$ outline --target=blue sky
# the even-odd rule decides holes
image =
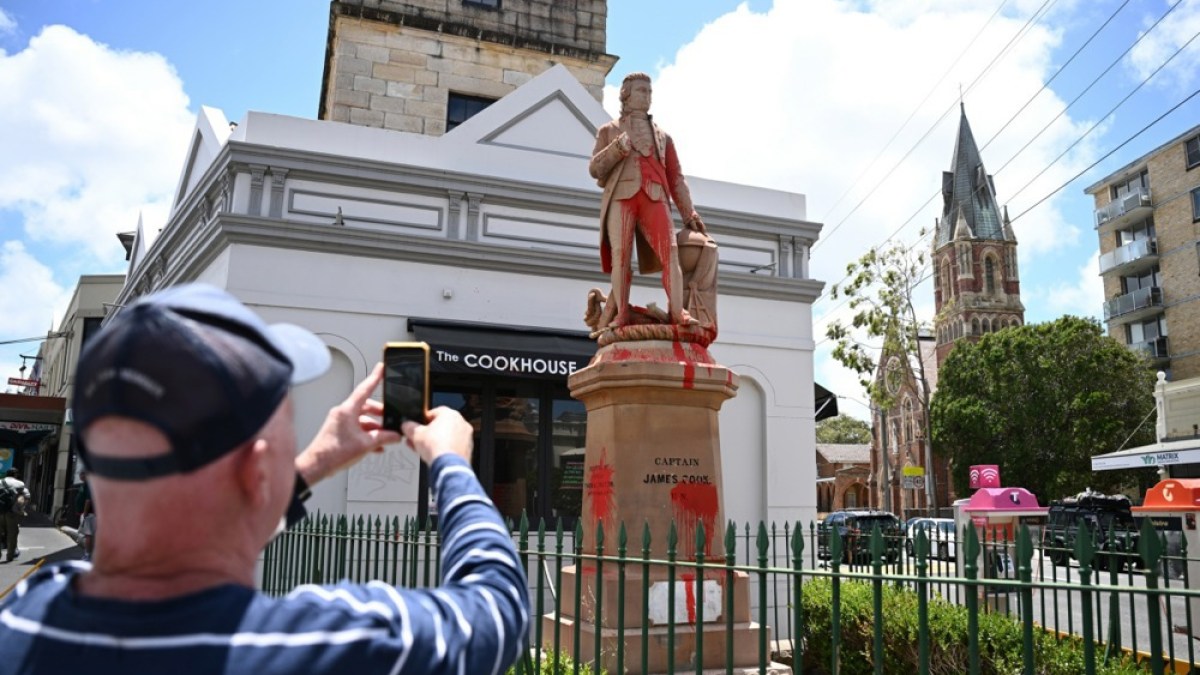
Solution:
[[[840,281],[847,263],[891,235],[913,244],[940,213],[940,199],[923,206],[950,165],[960,92],[1001,203],[1009,203],[1020,243],[1022,290],[1029,322],[1049,320],[1066,313],[1098,316],[1103,299],[1097,271],[1091,200],[1082,188],[1200,122],[1199,95],[1136,138],[1130,136],[1195,91],[1200,77],[1200,40],[1194,41],[1107,118],[1105,114],[1200,30],[1200,0],[1181,0],[1155,29],[1148,27],[1175,4],[1160,0],[659,0],[613,0],[609,3],[608,52],[620,56],[609,83],[636,69],[655,75],[655,116],[677,139],[687,173],[803,193],[808,197],[808,219],[825,223],[823,238],[813,250],[811,275],[830,284]],[[147,0],[0,0],[0,166],[0,313],[0,341],[39,335],[56,323],[80,274],[122,272],[125,264],[115,233],[134,229],[140,212],[149,231],[162,226],[198,106],[220,107],[232,121],[253,110],[314,118],[319,97],[328,15],[327,0],[209,0],[202,3]],[[855,378],[829,361],[823,327],[846,309],[824,298],[814,306],[817,379],[839,393],[862,399]],[[0,346],[0,376],[16,376],[21,354],[33,354],[37,343]],[[1055,76],[1081,46],[1111,16],[1108,25]],[[1087,167],[1128,139],[1128,144],[1086,172]],[[842,409],[864,417],[852,401]],[[932,290],[923,311],[932,318]]]

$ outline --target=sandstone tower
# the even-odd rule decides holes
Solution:
[[[317,118],[440,136],[493,102],[558,63],[563,65],[600,101],[605,79],[618,57],[605,53],[607,0],[332,0],[321,97]]]

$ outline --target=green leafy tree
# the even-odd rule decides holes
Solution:
[[[959,342],[940,368],[938,388],[932,403],[932,435],[941,450],[954,458],[953,480],[961,494],[967,490],[970,464],[999,464],[1004,484],[1028,488],[1044,503],[1089,487],[1110,492],[1129,482],[1129,475],[1118,471],[1092,472],[1091,456],[1153,442],[1154,425],[1146,419],[1154,408],[1153,391],[1154,374],[1141,356],[1106,335],[1096,321],[1066,315],[1052,322],[1022,326],[984,335],[977,343]]]
[[[835,342],[832,358],[857,374],[874,407],[886,411],[896,406],[899,390],[896,383],[910,381],[915,383],[921,423],[925,426],[925,465],[934,467],[929,424],[930,390],[921,353],[920,334],[925,325],[918,319],[915,306],[918,288],[928,276],[927,257],[922,247],[894,243],[887,248],[871,250],[847,267],[847,281],[831,288],[831,298],[846,297],[854,314],[849,325],[833,320],[826,329],[826,337]],[[926,475],[930,506],[937,508],[933,471]],[[888,372],[879,377],[877,355],[888,360]]]
[[[851,417],[840,415],[819,421],[816,425],[816,439],[818,443],[829,444],[868,444],[871,440],[871,428],[865,421]]]

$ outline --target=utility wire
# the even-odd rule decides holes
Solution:
[[[981,151],[985,149],[1035,100],[1037,96],[1047,89],[1050,85],[1066,67],[1070,65],[1079,54],[1109,25],[1121,10],[1129,4],[1130,0],[1125,0],[1117,8],[1091,35],[1046,81],[1037,92],[1034,93],[1001,127],[980,149]],[[1142,40],[1140,36],[1133,46]],[[1169,13],[1174,8],[1173,7],[1166,12]],[[1152,25],[1150,30],[1154,30]]]
[[[1171,6],[1119,56],[1115,59],[1052,119],[1045,125],[995,172],[996,175],[1000,174],[1015,158],[1021,154],[1048,129],[1113,68],[1119,63],[1170,14],[1181,4],[1183,0],[1178,0],[1175,4]]]
[[[951,64],[929,90],[925,96],[912,110],[904,121],[867,167],[855,179],[851,186],[846,189],[821,217],[821,221],[825,220],[840,204],[844,199],[862,180],[882,157],[912,120],[915,115],[934,93],[945,79],[958,64],[966,53],[971,48],[1008,2],[1008,0],[1003,0],[979,30],[966,44],[962,50]]]
[[[1081,136],[1065,149],[1053,160],[1012,196],[1013,199],[1027,188],[1040,177],[1094,130],[1102,122],[1109,117],[1185,49],[1198,37],[1200,37],[1200,32],[1197,32],[1165,61],[1108,111],[1102,118],[1091,125]],[[1039,204],[1051,195],[1047,196],[1037,202]],[[1167,112],[1175,110],[1182,102]]]
[[[0,341],[0,346],[23,343],[44,341],[48,339],[63,337],[69,334],[62,332],[52,332],[41,336],[15,339]]]
[[[878,189],[895,171],[931,134],[954,108],[952,103],[934,122],[914,144],[845,216],[819,240],[810,249],[815,250],[831,237]],[[1056,0],[1045,0],[1039,8],[974,79],[968,86],[964,92],[968,92],[978,84],[998,61],[1009,52],[1010,48],[1028,33],[1028,29],[1035,23]]]
[[[1089,84],[1087,88],[1074,99],[1053,119],[1049,122],[1029,141],[1025,143],[1019,151],[1015,154],[996,171],[994,175],[999,175],[1013,160],[1018,155],[1022,152],[1035,140],[1043,133],[1077,101],[1084,94],[1089,90],[1133,49],[1169,15],[1182,3],[1182,0],[1178,0],[1175,4],[1171,6],[1144,32],[1119,56],[1098,76]],[[1112,20],[1128,3],[1128,0],[1120,5],[1100,27],[1082,44],[1075,51],[1062,66],[1049,79],[1046,84],[1047,85],[1071,62],[1078,56],[1081,52]],[[886,238],[880,244],[873,248],[877,250],[888,243],[917,216],[925,209],[932,200],[936,197],[940,190],[937,190],[907,219]],[[1014,116],[984,144],[983,148],[986,148],[1013,120],[1018,115],[1025,109],[1028,105],[1041,91],[1040,89]],[[828,298],[828,291],[824,291],[817,299],[814,303],[819,302],[824,299]],[[845,301],[829,311],[824,315],[828,317],[831,313],[845,304]],[[837,283],[839,284],[849,278],[848,274],[847,276]],[[1047,195],[1047,197],[1038,202],[1039,204],[1051,195]],[[816,249],[816,243],[812,248]],[[1029,211],[1027,209],[1022,215]],[[1042,89],[1047,88],[1043,85]],[[1158,68],[1161,69],[1163,65]],[[1042,170],[1044,174],[1045,169]],[[886,175],[884,179],[888,177]]]
[[[1093,168],[1166,117],[1189,101],[1200,93],[1200,89],[1197,89],[1172,107],[1114,148],[1084,169],[1040,199],[1031,206],[1010,220],[1016,221]]]

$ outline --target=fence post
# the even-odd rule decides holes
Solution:
[[[1152,673],[1162,673],[1164,665],[1162,651],[1161,619],[1158,609],[1158,563],[1162,553],[1162,548],[1150,518],[1144,518],[1139,541],[1139,550],[1147,567],[1145,577],[1147,617],[1148,629],[1150,633],[1150,669]]]
[[[734,521],[730,520],[727,526],[725,535],[726,577],[725,589],[726,647],[726,675],[733,675],[733,664],[734,642],[733,636],[734,614],[734,590],[735,578],[734,567],[736,563],[736,537],[737,533]]]
[[[667,543],[668,574],[667,601],[668,632],[667,639],[667,673],[675,673],[675,589],[678,534],[675,520],[672,519],[668,530]]]
[[[602,569],[604,550],[604,524],[602,519],[597,519],[595,538],[595,584],[593,593],[594,597],[594,612],[595,626],[593,672],[598,673],[601,668],[601,652],[603,633],[603,622],[602,618],[603,606],[603,573]]]
[[[978,619],[979,615],[978,598],[979,594],[978,573],[978,557],[980,553],[980,544],[977,532],[973,526],[968,523],[965,528],[964,573],[967,580],[966,586],[966,603],[968,615],[968,672],[972,675],[980,675],[980,651],[978,635]]]
[[[1095,644],[1092,617],[1092,566],[1094,555],[1094,549],[1088,537],[1076,537],[1075,555],[1080,567],[1080,577],[1082,612],[1084,619],[1082,628],[1085,669],[1085,675],[1095,675]],[[1072,596],[1068,593],[1068,599]]]
[[[555,613],[553,647],[553,674],[558,675],[560,666],[562,610],[563,543],[564,539],[563,520],[560,516],[557,521],[556,528],[555,559],[556,580],[555,585]]]
[[[641,623],[642,628],[640,641],[641,651],[641,670],[643,674],[648,672],[649,633],[648,634],[649,590],[650,562],[652,538],[648,520],[643,522],[642,551],[642,605],[645,616]]]
[[[760,523],[759,531],[757,540],[759,573],[760,580],[759,587],[760,616],[759,639],[759,675],[765,675],[768,662],[767,637],[767,573],[769,541],[765,521]]]
[[[801,524],[797,520],[792,535],[792,554],[794,578],[794,628],[791,634],[792,648],[793,672],[801,672],[803,667],[803,642],[802,638],[803,628],[803,558],[804,542]]]
[[[706,540],[703,521],[697,518],[695,544],[695,561],[696,565],[694,580],[695,589],[694,594],[696,611],[694,624],[695,634],[696,671],[697,675],[703,675],[703,649],[704,593],[703,589],[704,575],[704,549]]]
[[[841,627],[840,622],[840,568],[842,559],[843,545],[841,534],[837,528],[830,528],[827,534],[827,547],[830,555],[831,583],[831,675],[839,675],[840,668]]]
[[[581,626],[583,619],[581,609],[583,566],[582,560],[583,540],[583,527],[582,520],[577,520],[575,532],[574,548],[575,584],[573,622],[573,675],[579,675],[580,667],[582,661]]]
[[[538,657],[535,672],[541,672],[544,659],[543,626],[545,583],[545,545],[546,525],[544,517],[540,517],[537,535],[537,556],[536,568],[537,579],[536,590],[537,594],[535,622],[535,637],[536,653]]]
[[[618,568],[617,617],[618,621],[617,634],[616,673],[624,673],[624,660],[625,626],[624,618],[625,610],[626,566],[627,552],[627,533],[625,524],[622,520],[618,533]]]
[[[1034,632],[1032,598],[1032,573],[1031,562],[1033,554],[1032,541],[1027,525],[1022,524],[1018,533],[1016,542],[1017,566],[1017,573],[1022,584],[1020,588],[1021,608],[1023,630],[1024,666],[1026,675],[1033,675],[1035,666],[1034,657]]]
[[[872,571],[872,593],[874,614],[873,627],[873,652],[874,670],[877,675],[882,675],[884,655],[883,642],[883,622],[884,618],[882,593],[883,583],[882,577],[884,553],[885,549],[881,527],[877,524],[872,527],[870,538],[870,547]]]
[[[913,544],[914,555],[916,559],[916,570],[918,578],[916,585],[916,590],[918,597],[918,673],[928,673],[930,666],[930,657],[928,615],[928,596],[929,592],[928,571],[928,558],[931,546],[927,528],[918,528],[917,536]]]

